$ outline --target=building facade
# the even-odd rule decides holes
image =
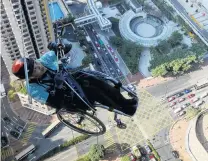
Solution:
[[[51,115],[55,113],[56,111],[56,109],[41,103],[36,101],[33,99],[32,98],[32,103],[30,104],[28,100],[28,95],[23,95],[25,94],[18,93],[19,98],[22,105],[22,106],[27,108],[38,112],[46,115]]]
[[[1,55],[10,74],[11,72],[11,66],[14,60],[24,56],[34,58],[39,58],[41,54],[47,51],[47,46],[48,42],[52,40],[54,37],[53,35],[52,24],[49,17],[49,13],[47,5],[47,0],[41,0],[37,1],[31,0],[3,0],[0,2],[1,8]]]

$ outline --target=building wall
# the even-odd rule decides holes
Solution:
[[[24,95],[20,93],[18,93],[19,99],[20,97],[20,101],[22,105],[22,106],[27,108],[41,113],[46,115],[50,115],[56,112],[56,109],[53,108],[44,104],[42,104],[38,102],[33,99],[32,100],[32,104],[29,104],[28,99],[28,95]]]
[[[49,41],[51,41],[54,37],[53,35],[52,24],[49,18],[47,18],[49,12],[47,10],[47,0],[41,0],[37,1],[31,0],[3,0],[0,2],[1,6],[1,51],[2,57],[8,69],[9,73],[11,73],[11,66],[14,60],[24,56],[28,57],[37,58],[43,53],[47,51],[47,46]]]

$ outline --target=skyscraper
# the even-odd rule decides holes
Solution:
[[[9,72],[11,73],[10,71],[12,63],[14,60],[24,56],[25,53],[26,57],[39,58],[40,55],[47,50],[47,45],[49,41],[53,40],[53,35],[52,24],[49,17],[49,13],[48,9],[47,0],[7,0],[3,0],[1,2],[1,55],[4,61]]]

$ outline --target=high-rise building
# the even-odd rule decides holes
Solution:
[[[4,61],[9,72],[11,73],[10,71],[12,63],[14,60],[24,56],[24,53],[27,57],[38,58],[43,52],[47,51],[47,45],[49,41],[53,40],[54,34],[52,28],[52,24],[49,17],[48,4],[47,6],[48,0],[3,0],[0,2],[1,6],[1,55]]]

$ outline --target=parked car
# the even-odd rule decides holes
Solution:
[[[15,126],[15,130],[19,131],[17,132],[22,132],[23,131],[23,127],[19,126]]]
[[[187,89],[185,89],[184,92],[185,93],[187,94],[191,92],[193,90]]]
[[[182,105],[183,110],[184,109],[189,106],[190,106],[190,103],[184,103],[186,104]]]
[[[141,161],[146,161],[148,160],[144,157],[141,157]]]
[[[172,155],[176,158],[179,158],[179,155],[177,151],[172,151]]]
[[[185,94],[181,92],[177,94],[176,93],[176,97],[180,97],[184,95]]]
[[[11,122],[10,118],[6,117],[3,118],[3,120],[7,123],[5,124],[10,124]]]
[[[174,100],[176,98],[174,97],[169,97],[168,100],[168,102],[170,102]]]
[[[176,105],[176,102],[171,102],[170,105],[170,107],[174,107],[172,106]]]
[[[141,153],[141,154],[145,156],[147,153],[143,147],[139,147],[139,149]]]
[[[177,101],[179,102],[183,102],[185,99],[186,98],[181,98]]]
[[[129,157],[131,161],[137,161],[137,158],[131,153],[129,153]]]
[[[178,115],[178,116],[182,116],[182,115],[186,114],[186,111],[181,111]]]
[[[208,92],[204,92],[201,96],[201,98],[203,98],[207,96],[208,96]]]
[[[204,103],[204,102],[205,101],[201,100],[195,104],[195,107],[198,107]]]
[[[18,138],[19,137],[19,133],[15,131],[10,131],[10,133],[14,138]]]
[[[3,147],[7,146],[9,142],[8,143],[8,138],[5,136],[1,136],[1,147]]]
[[[148,154],[151,153],[151,150],[149,146],[147,145],[144,146],[144,147]]]
[[[199,100],[198,96],[197,98],[195,98],[192,100],[190,101],[193,103],[198,102],[196,101],[200,101]]]
[[[141,154],[137,146],[133,146],[132,148],[132,152],[134,155],[134,157],[135,155],[137,159],[141,157]]]
[[[195,96],[195,94],[192,94],[188,95],[188,98],[191,98]]]
[[[175,109],[174,112],[175,114],[178,113],[183,110],[180,106],[179,108]]]
[[[150,161],[156,161],[155,156],[152,154],[150,155],[149,156]]]

